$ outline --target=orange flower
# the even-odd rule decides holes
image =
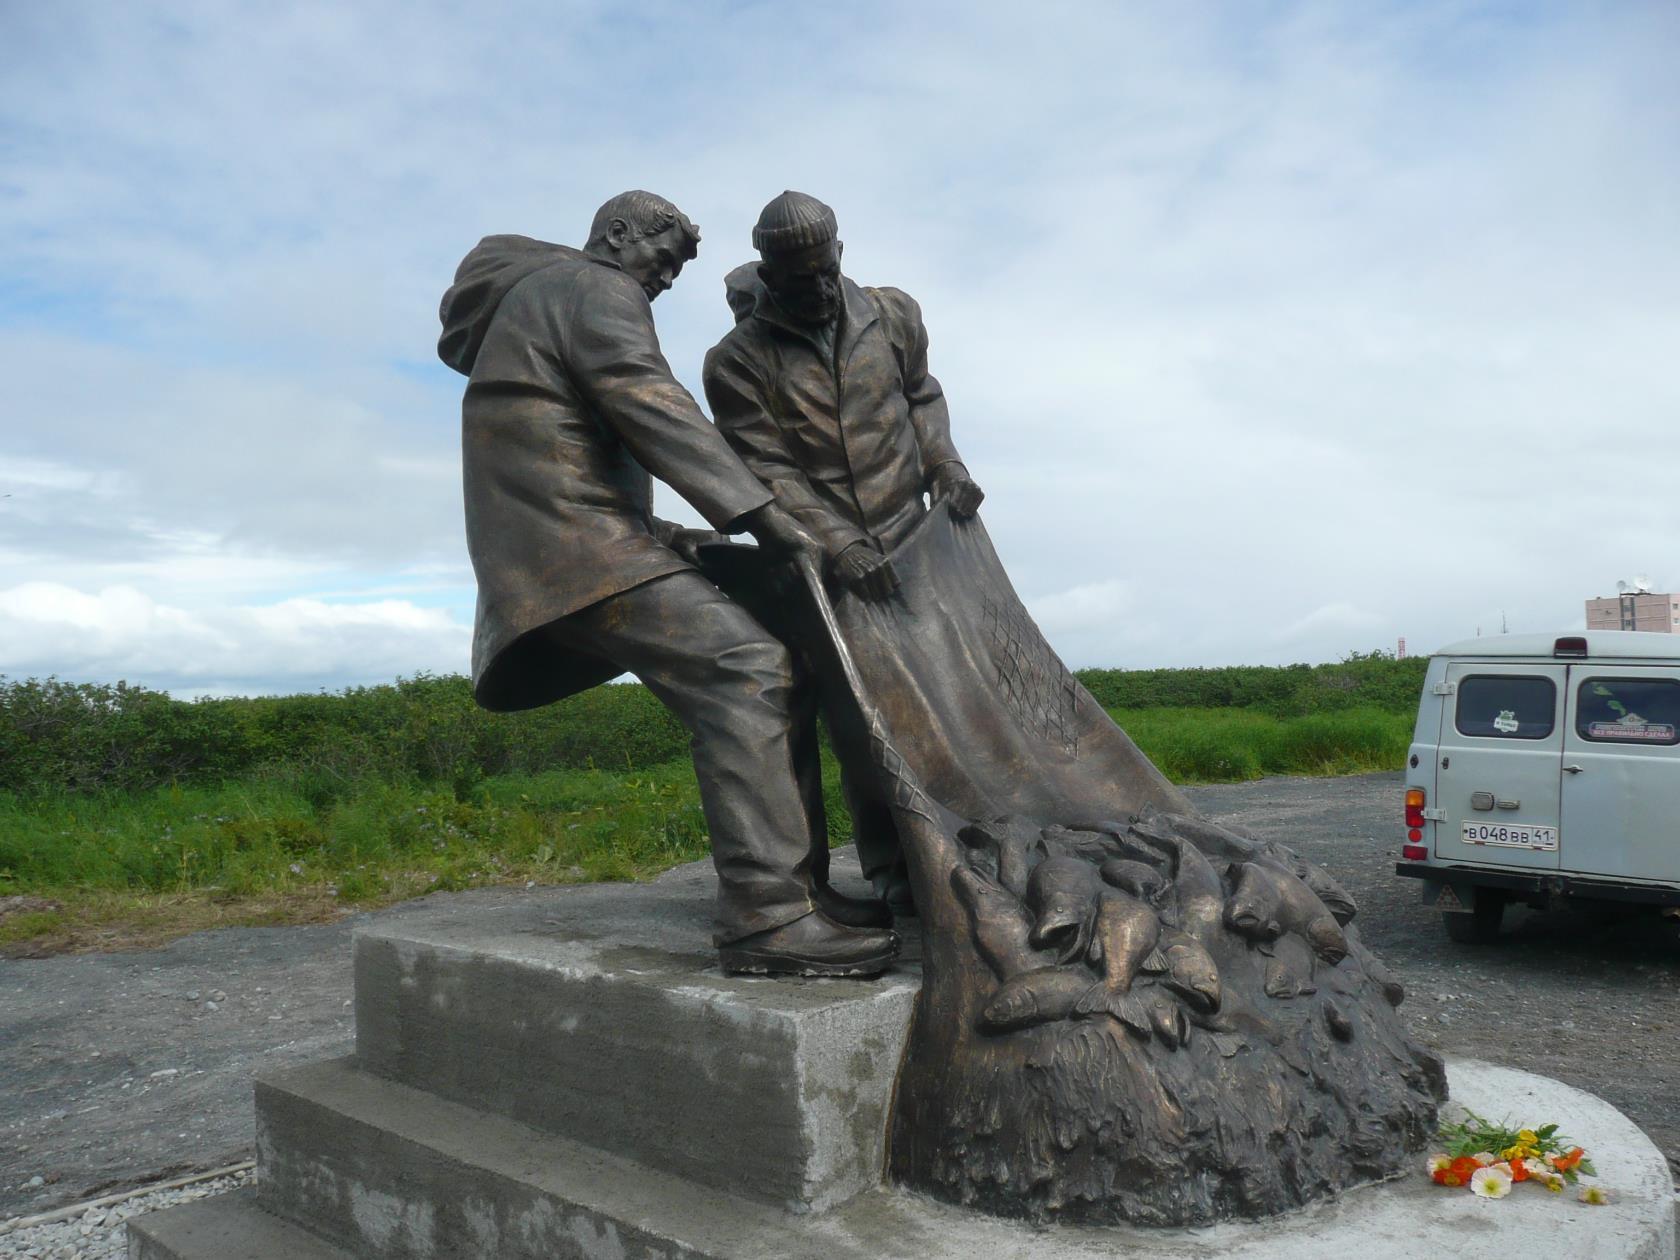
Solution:
[[[1559,1172],[1566,1172],[1575,1168],[1586,1154],[1583,1148],[1576,1146],[1565,1154],[1550,1157],[1550,1162]]]
[[[1452,1161],[1450,1172],[1459,1179],[1452,1184],[1467,1184],[1475,1172],[1484,1165],[1471,1156],[1460,1156]]]
[[[1461,1178],[1449,1169],[1439,1169],[1431,1174],[1435,1184],[1446,1186],[1460,1186],[1465,1183]]]
[[[1509,1165],[1512,1181],[1516,1183],[1524,1182],[1530,1178],[1525,1159],[1518,1158],[1512,1160]]]

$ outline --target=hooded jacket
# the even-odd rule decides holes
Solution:
[[[832,352],[781,311],[748,265],[726,277],[726,296],[738,323],[706,357],[703,381],[715,421],[751,471],[773,490],[779,503],[822,539],[831,558],[853,542],[866,541],[891,551],[926,513],[922,497],[937,466],[960,458],[950,439],[948,410],[940,384],[927,370],[928,338],[917,303],[895,288],[863,288],[842,277],[843,313]]]
[[[475,697],[488,709],[532,708],[607,680],[622,671],[606,660],[560,651],[535,630],[608,597],[690,566],[654,536],[652,475],[672,486],[718,530],[772,500],[675,379],[659,347],[648,299],[638,283],[614,264],[568,247],[517,236],[491,236],[466,256],[441,304],[440,359],[469,377],[463,401],[463,464],[467,543],[479,587],[472,660]]]

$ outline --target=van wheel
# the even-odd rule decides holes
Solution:
[[[1463,944],[1485,944],[1493,942],[1499,935],[1505,904],[1504,896],[1486,889],[1476,891],[1471,912],[1443,912],[1442,919],[1446,933],[1453,942]]]

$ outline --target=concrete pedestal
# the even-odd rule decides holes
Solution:
[[[1509,1256],[1543,1242],[1548,1253],[1669,1260],[1675,1251],[1667,1164],[1639,1129],[1598,1099],[1537,1076],[1475,1063],[1448,1064],[1454,1099],[1482,1113],[1552,1119],[1591,1151],[1616,1199],[1597,1209],[1526,1186],[1497,1203],[1430,1186],[1420,1173],[1275,1220],[1201,1230],[1039,1229],[976,1215],[880,1184],[887,1116],[918,978],[912,964],[873,982],[728,978],[718,972],[708,941],[708,871],[690,866],[652,885],[562,889],[519,906],[467,914],[446,909],[356,939],[357,1055],[257,1082],[259,1188],[131,1222],[130,1260],[656,1260],[844,1260],[1133,1256],[1325,1257],[1376,1251],[1389,1256]]]

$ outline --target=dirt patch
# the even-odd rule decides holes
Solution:
[[[343,918],[351,910],[322,889],[273,896],[232,898],[210,890],[173,894],[140,894],[90,891],[59,901],[33,897],[0,898],[0,959],[44,959],[66,954],[118,952],[159,948],[192,933],[223,928],[320,924]],[[35,903],[5,914],[5,901]]]
[[[14,895],[0,897],[0,925],[17,915],[51,913],[61,909],[61,903],[40,897]]]

